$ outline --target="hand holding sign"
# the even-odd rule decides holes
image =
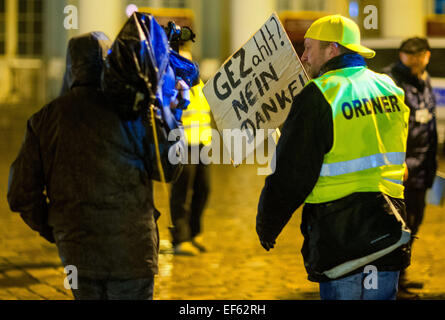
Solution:
[[[275,12],[260,29],[248,40],[246,44],[231,56],[214,76],[208,81],[203,90],[212,111],[219,132],[223,134],[225,146],[234,160],[234,164],[238,164],[254,152],[257,147],[263,144],[265,139],[284,122],[289,112],[293,99],[309,80],[298,57],[283,27]],[[240,154],[234,154],[232,147],[232,137],[236,138],[235,143],[245,143],[246,150]],[[230,130],[230,136],[227,140],[225,130]]]

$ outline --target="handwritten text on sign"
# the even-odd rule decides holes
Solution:
[[[301,90],[308,80],[300,61],[283,27],[276,14],[273,14],[245,45],[230,57],[215,75],[206,84],[203,90],[213,113],[218,129],[221,133],[225,129],[237,129],[247,135],[247,144],[252,144],[251,151],[258,145],[254,141],[258,130],[276,129],[284,122],[289,112],[293,99]],[[232,142],[224,141],[225,146],[231,148],[226,144]]]

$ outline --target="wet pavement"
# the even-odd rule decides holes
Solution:
[[[203,236],[208,252],[192,257],[176,256],[171,253],[169,239],[166,196],[159,183],[155,183],[155,197],[157,206],[163,214],[160,219],[161,252],[159,262],[160,272],[155,281],[155,299],[168,300],[172,299],[209,300],[265,300],[286,299],[319,300],[318,285],[307,280],[300,251],[303,239],[300,233],[301,209],[297,211],[278,239],[275,249],[267,253],[260,245],[255,232],[255,218],[258,199],[265,177],[257,175],[257,168],[253,166],[242,166],[236,169],[230,166],[212,166],[212,191],[203,221]],[[27,227],[16,213],[10,212],[6,201],[7,179],[10,164],[16,156],[22,140],[27,117],[33,110],[0,110],[4,116],[0,119],[0,180],[0,236],[0,299],[32,300],[36,299],[61,300],[72,299],[72,293],[64,288],[64,273],[55,246],[48,243]],[[445,207],[428,206],[413,251],[412,264],[408,271],[409,280],[424,282],[424,289],[415,291],[424,299],[445,299],[445,226]],[[445,160],[441,160],[441,170],[445,172]]]

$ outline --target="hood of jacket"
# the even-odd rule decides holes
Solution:
[[[68,44],[66,62],[66,68],[61,95],[65,93],[76,86],[89,86],[100,87],[100,82],[103,63],[110,48],[112,43],[110,39],[102,32],[92,32],[71,38]]]
[[[152,15],[135,12],[127,21],[115,40],[105,62],[102,75],[101,85],[102,89],[114,108],[122,115],[131,117],[152,103],[160,108],[169,108],[171,101],[176,98],[177,92],[175,88],[176,81],[179,77],[191,86],[199,76],[197,65],[181,56],[171,49],[165,31],[156,21]]]

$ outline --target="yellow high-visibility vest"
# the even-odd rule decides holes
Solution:
[[[376,73],[363,66],[330,71],[313,81],[321,91],[332,108],[333,122],[333,147],[325,156],[319,178],[313,190],[306,200],[307,203],[321,203],[336,200],[356,192],[381,192],[391,197],[403,199],[403,178],[405,170],[405,159],[408,129],[409,109],[404,102],[404,91],[396,86],[391,78],[385,75]]]
[[[210,107],[202,91],[204,85],[201,80],[199,84],[191,88],[190,93],[190,104],[183,114],[182,119],[185,134],[189,145],[200,145],[198,144],[209,145],[211,142],[211,122]]]

